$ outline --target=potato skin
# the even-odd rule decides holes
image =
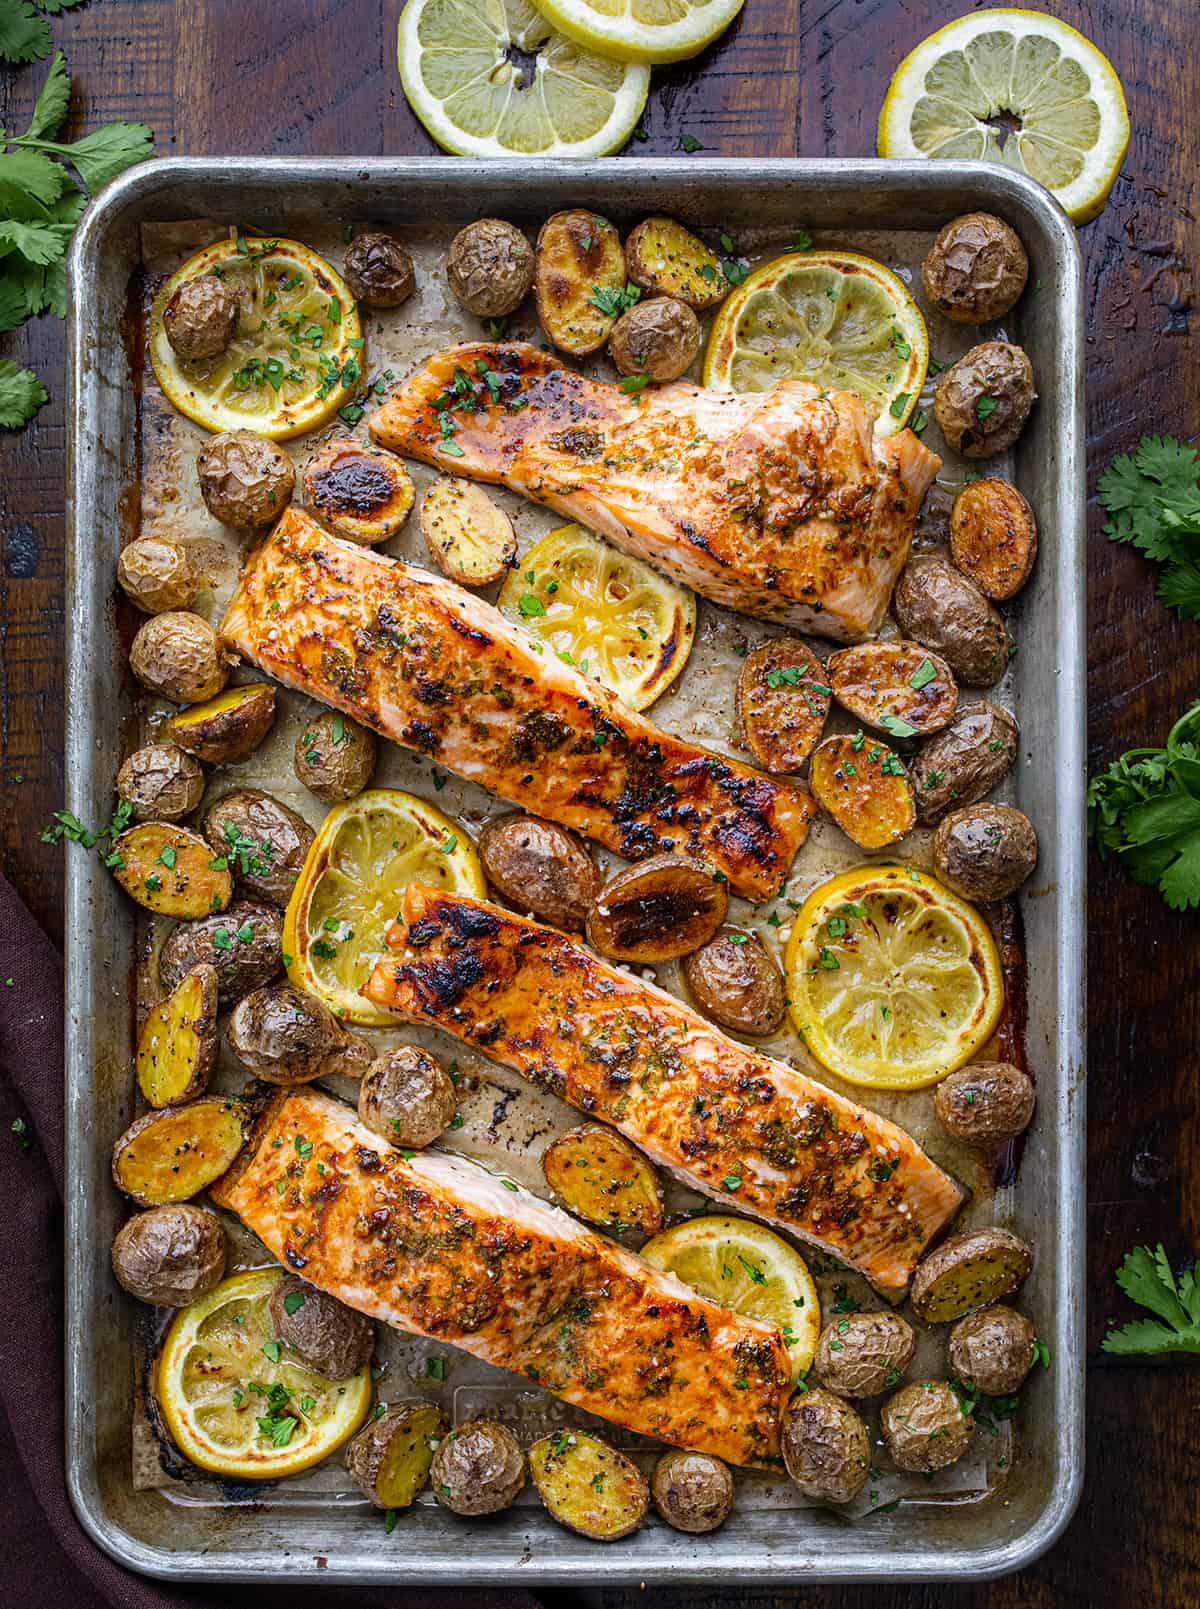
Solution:
[[[245,757],[265,740],[275,719],[275,690],[270,684],[258,683],[227,689],[215,698],[190,707],[169,719],[168,729],[175,743],[182,749],[211,764],[229,763]]]
[[[596,1541],[616,1541],[639,1528],[650,1505],[650,1490],[637,1465],[601,1437],[581,1430],[561,1430],[536,1441],[528,1451],[530,1471],[541,1500],[554,1519],[566,1527]]]
[[[899,1314],[889,1311],[853,1313],[831,1319],[822,1331],[814,1357],[812,1372],[822,1386],[840,1396],[848,1398],[874,1397],[896,1385],[911,1362],[915,1347],[915,1336],[911,1327]]]
[[[606,220],[588,211],[578,209],[556,213],[543,224],[537,239],[535,291],[539,320],[549,340],[560,350],[576,356],[588,355],[602,347],[615,321],[615,315],[603,313],[592,299],[596,292],[624,290],[626,277],[625,262],[616,228]]]
[[[437,1503],[463,1517],[495,1513],[508,1508],[527,1483],[526,1462],[523,1450],[511,1431],[496,1421],[482,1419],[459,1424],[440,1439],[430,1469],[430,1483]]]
[[[826,683],[824,668],[807,644],[798,638],[772,637],[758,646],[743,661],[736,684],[736,714],[740,742],[764,769],[787,774],[798,771],[808,759],[823,732],[830,709],[830,689]]]
[[[185,976],[172,992],[149,1012],[139,1033],[135,1059],[135,1073],[141,1093],[153,1108],[182,1104],[204,1092],[216,1060],[217,1046],[218,979],[214,968],[202,963]],[[180,1075],[188,1075],[181,1086]]]
[[[207,274],[184,282],[169,299],[163,311],[163,324],[168,341],[178,356],[186,362],[214,357],[226,350],[233,338],[238,320],[239,308],[237,297],[230,287],[214,274]]]
[[[164,988],[173,989],[185,973],[201,962],[212,964],[218,975],[220,1007],[227,1009],[245,994],[270,982],[282,969],[282,913],[273,907],[237,899],[224,911],[193,922],[178,924],[167,937],[159,955],[159,976]],[[250,929],[248,938],[238,939],[238,931]]]
[[[935,417],[948,444],[968,458],[987,458],[1011,448],[1022,431],[1036,397],[1032,365],[1023,349],[1012,343],[991,340],[974,347],[941,375],[934,398]]]
[[[374,1058],[373,1048],[364,1040],[348,1032],[319,1000],[286,983],[253,990],[236,1004],[227,1026],[227,1040],[235,1056],[252,1075],[272,1084],[290,1086],[308,1082],[320,1076],[360,1077]]]
[[[1038,839],[1032,823],[1022,811],[1006,805],[983,801],[951,812],[939,822],[932,845],[933,866],[940,880],[965,899],[984,902],[998,900],[1015,892],[1032,874],[1038,859]]]
[[[366,445],[353,438],[339,438],[320,445],[313,453],[303,475],[305,504],[328,530],[347,540],[366,547],[389,540],[402,528],[416,497],[411,479],[401,460],[385,449]]]
[[[285,908],[314,837],[313,831],[297,813],[259,788],[241,788],[224,795],[209,808],[204,821],[203,833],[217,855],[228,858],[238,889],[245,895]]]
[[[610,357],[622,375],[646,374],[654,382],[668,382],[682,376],[696,358],[701,343],[701,330],[695,314],[686,303],[671,297],[657,297],[639,303],[621,315],[610,332],[608,345]]]
[[[440,477],[428,487],[422,500],[419,518],[421,532],[429,552],[445,575],[465,586],[482,587],[500,579],[517,561],[517,539],[510,519],[479,484],[450,477]]]
[[[130,1125],[113,1146],[111,1167],[114,1184],[141,1207],[177,1204],[203,1191],[231,1167],[242,1145],[249,1114],[240,1102],[216,1096],[206,1096],[187,1104],[150,1111]]]
[[[602,1124],[586,1123],[561,1133],[542,1154],[541,1165],[547,1183],[566,1207],[584,1220],[615,1230],[632,1229],[647,1235],[655,1234],[664,1226],[661,1192],[655,1170],[637,1149],[616,1132]]]
[[[376,1340],[372,1321],[294,1274],[288,1274],[276,1284],[269,1302],[269,1311],[276,1337],[297,1354],[305,1365],[332,1380],[345,1379],[358,1372],[372,1355]]]
[[[152,692],[179,704],[197,703],[212,698],[225,687],[229,674],[229,665],[216,633],[210,625],[199,616],[186,611],[168,611],[149,618],[135,635],[130,651],[130,668],[137,679]]]
[[[165,537],[140,537],[122,548],[118,562],[117,577],[119,585],[134,604],[145,613],[154,615],[168,611],[188,610],[203,586],[203,579],[187,546]]]
[[[1007,1143],[1026,1130],[1032,1118],[1036,1099],[1033,1082],[1021,1069],[1008,1062],[979,1062],[969,1064],[950,1074],[937,1085],[934,1096],[935,1115],[948,1134],[964,1143],[987,1149]]]
[[[782,972],[756,933],[725,927],[710,940],[681,961],[686,985],[695,1003],[720,1026],[732,1032],[753,1037],[769,1036],[781,1026],[785,1011],[785,988]]]
[[[928,1323],[948,1323],[1013,1293],[1032,1269],[1033,1254],[1028,1245],[1013,1233],[997,1226],[958,1233],[943,1241],[919,1263],[910,1291],[910,1300],[917,1315]]]
[[[644,291],[674,298],[697,310],[709,309],[724,299],[730,288],[717,257],[703,242],[673,219],[654,215],[638,224],[630,233],[625,244],[626,271],[630,281]]]
[[[602,874],[579,836],[565,827],[523,814],[495,818],[485,826],[478,840],[480,859],[489,884],[517,909],[531,912],[538,919],[566,931],[583,931],[589,910],[603,884]]]
[[[250,430],[224,431],[210,438],[197,455],[196,467],[202,496],[208,510],[220,522],[238,528],[262,529],[274,523],[282,514],[293,496],[296,472],[288,455],[275,443]]]
[[[856,1497],[868,1481],[871,1461],[871,1445],[866,1426],[856,1411],[843,1399],[821,1386],[794,1394],[785,1413],[781,1434],[781,1448],[788,1474],[802,1493],[811,1500],[831,1504],[844,1504]]]
[[[441,1438],[445,1429],[445,1418],[435,1404],[423,1399],[413,1398],[392,1404],[382,1416],[370,1422],[348,1443],[345,1454],[345,1466],[359,1488],[375,1507],[386,1510],[408,1507],[426,1483],[433,1453],[430,1442]],[[396,1474],[386,1466],[397,1457],[407,1466],[407,1477],[401,1489],[381,1490],[381,1479]]]
[[[374,733],[345,716],[324,711],[308,722],[296,742],[293,759],[294,774],[315,796],[328,803],[342,802],[357,796],[371,780],[376,765],[377,745]]]
[[[446,276],[457,300],[470,312],[481,318],[505,317],[515,311],[528,294],[533,284],[535,271],[534,251],[524,234],[512,224],[500,219],[485,218],[468,225],[455,236],[449,249]]]
[[[154,743],[138,749],[125,760],[118,773],[116,788],[120,799],[134,806],[135,819],[177,822],[192,812],[200,803],[205,789],[205,774],[197,760],[172,744]]]
[[[715,882],[709,871],[685,857],[665,852],[645,859],[613,876],[598,894],[587,916],[586,930],[589,943],[603,956],[623,961],[655,962],[678,958],[708,942],[723,922],[728,910],[727,885]]]
[[[922,265],[922,277],[926,294],[944,316],[955,322],[977,324],[1002,317],[1015,304],[1025,288],[1028,272],[1028,259],[1019,237],[1009,225],[993,214],[974,212],[958,216],[943,226]]]
[[[989,1396],[1011,1395],[1021,1389],[1032,1367],[1036,1329],[1028,1318],[1005,1305],[997,1304],[961,1319],[951,1330],[948,1346],[948,1362],[953,1375],[965,1385]]]
[[[1019,738],[1017,723],[1009,712],[985,700],[959,710],[952,724],[925,744],[911,766],[911,777],[916,794],[918,818],[925,824],[937,823],[951,808],[974,804],[995,787],[1015,762]]]
[[[717,1529],[732,1511],[735,1493],[733,1478],[729,1469],[720,1459],[707,1454],[680,1449],[670,1449],[658,1459],[651,1477],[651,1493],[655,1508],[661,1518],[676,1530],[690,1534],[704,1534]]]
[[[371,230],[355,237],[348,246],[343,259],[343,275],[357,302],[370,307],[390,308],[400,305],[412,295],[416,282],[412,259],[406,248],[390,234]]]
[[[198,834],[181,825],[151,821],[141,822],[120,833],[112,842],[113,876],[128,895],[145,908],[159,914],[194,921],[227,908],[232,895],[232,879],[227,869],[214,865],[210,847]]]
[[[852,842],[865,849],[879,849],[899,841],[911,831],[917,819],[911,778],[893,751],[879,739],[841,734],[824,740],[813,753],[809,776],[813,796]]]
[[[904,1386],[882,1406],[881,1426],[889,1454],[898,1468],[919,1473],[929,1473],[947,1467],[962,1457],[971,1445],[975,1420],[963,1414],[955,1395],[946,1381],[925,1381]]]
[[[375,1059],[364,1072],[358,1095],[358,1116],[368,1128],[387,1139],[392,1146],[421,1149],[443,1134],[457,1110],[457,1096],[452,1079],[436,1058],[412,1044],[400,1044]]]
[[[227,1243],[224,1227],[213,1212],[186,1203],[149,1208],[129,1219],[117,1233],[111,1251],[113,1273],[124,1289],[139,1300],[153,1306],[179,1308],[213,1291],[225,1275]]]
[[[862,723],[895,737],[926,736],[944,728],[952,718],[957,704],[957,687],[948,663],[919,644],[898,639],[865,643],[833,653],[824,668],[835,699]]]
[[[1003,619],[973,583],[939,555],[921,554],[910,559],[899,579],[892,600],[892,610],[905,635],[941,656],[960,684],[977,687],[993,686],[1003,675],[1011,657],[1012,643]]]
[[[1016,487],[996,477],[984,477],[966,484],[959,492],[952,507],[949,524],[951,552],[955,565],[991,599],[1005,601],[1018,593],[1030,577],[1038,549],[1038,528],[1032,508]]]

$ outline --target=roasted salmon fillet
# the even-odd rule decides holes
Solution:
[[[736,394],[707,390],[682,381],[630,395],[617,385],[587,379],[531,345],[470,343],[434,354],[397,388],[370,420],[371,435],[381,445],[454,474],[503,485],[573,518],[713,600],[735,609],[839,641],[857,641],[876,632],[908,553],[918,508],[942,461],[906,429],[883,439],[874,434],[874,411],[853,392],[824,393],[806,382],[785,382],[764,393]]]
[[[902,1129],[785,1065],[728,1038],[678,1000],[630,973],[606,964],[564,935],[489,904],[414,885],[405,891],[401,918],[387,933],[392,955],[379,960],[363,992],[373,1003],[415,1022],[434,1023],[591,1116],[612,1123],[654,1161],[728,1206],[806,1239],[859,1271],[889,1300],[903,1297],[922,1251],[961,1207],[965,1193]]]
[[[282,1264],[351,1307],[399,1329],[439,1340],[526,1377],[565,1400],[637,1432],[743,1464],[778,1462],[780,1418],[792,1380],[780,1331],[719,1306],[538,1198],[465,1158],[435,1151],[404,1155],[360,1122],[351,1107],[307,1088],[274,1096],[239,1163],[210,1191],[214,1202],[236,1213]]]
[[[816,808],[808,791],[676,738],[622,704],[612,693],[557,658],[483,600],[439,577],[330,536],[300,510],[289,508],[264,542],[250,556],[219,628],[226,645],[273,676],[535,814],[576,829],[631,860],[670,848],[694,856],[728,878],[731,888],[756,900],[779,891]]]

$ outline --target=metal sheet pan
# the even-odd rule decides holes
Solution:
[[[1083,1468],[1084,933],[1084,498],[1081,269],[1073,229],[1047,194],[1018,175],[976,164],[689,160],[581,164],[371,160],[170,159],[131,173],[110,187],[79,228],[71,255],[67,805],[84,820],[108,819],[114,773],[137,733],[138,714],[115,612],[113,573],[122,537],[139,519],[140,445],[125,305],[146,226],[186,218],[222,219],[277,233],[336,232],[347,217],[448,234],[476,216],[499,213],[529,227],[559,207],[587,203],[625,225],[652,210],[785,243],[800,225],[850,241],[870,235],[919,237],[959,211],[981,206],[1007,217],[1031,255],[1031,290],[1013,314],[1009,333],[1031,353],[1041,399],[1010,468],[1038,514],[1043,540],[1038,569],[1016,612],[1020,655],[1005,697],[1022,721],[1022,751],[1009,793],[1038,823],[1042,853],[1035,885],[1022,901],[1028,971],[1027,1051],[1038,1078],[1039,1106],[1015,1186],[997,1191],[988,1215],[1024,1230],[1038,1247],[1038,1267],[1022,1303],[1053,1347],[1054,1368],[1023,1405],[1008,1470],[977,1490],[854,1517],[747,1497],[719,1533],[694,1539],[655,1525],[607,1549],[563,1531],[536,1507],[520,1507],[498,1522],[470,1526],[432,1505],[417,1506],[389,1539],[371,1510],[345,1500],[338,1480],[276,1487],[269,1501],[232,1503],[134,1486],[129,1435],[136,1402],[137,1315],[111,1279],[107,1249],[123,1210],[108,1177],[109,1145],[132,1114],[133,996],[145,935],[96,857],[72,857],[67,904],[67,1463],[72,1502],[92,1537],[129,1568],[172,1579],[259,1580],[287,1571],[295,1582],[527,1581],[607,1584],[755,1579],[768,1583],[995,1576],[1028,1564],[1058,1536],[1077,1502]]]

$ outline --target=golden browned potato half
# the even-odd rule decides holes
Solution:
[[[275,1335],[307,1367],[331,1380],[341,1380],[357,1374],[373,1353],[375,1340],[374,1327],[370,1319],[294,1274],[288,1274],[277,1283],[270,1298],[269,1311]]]
[[[186,1203],[149,1208],[129,1219],[114,1238],[111,1254],[113,1273],[122,1287],[137,1299],[150,1305],[173,1308],[183,1307],[212,1291],[224,1277],[227,1253],[226,1233],[215,1213]]]
[[[1002,617],[968,578],[940,555],[919,554],[910,559],[895,588],[891,607],[905,635],[942,657],[960,684],[979,687],[993,686],[1004,673],[1014,648]]]
[[[960,708],[951,724],[924,745],[911,765],[912,784],[916,792],[919,819],[925,824],[937,823],[951,808],[974,804],[995,787],[1015,762],[1019,738],[1017,723],[1010,713],[987,700]]]
[[[589,910],[604,881],[583,840],[567,828],[531,816],[515,814],[494,819],[485,826],[478,841],[480,859],[489,884],[517,909],[530,912],[541,921],[567,931],[582,931]]]
[[[117,577],[121,588],[136,606],[145,613],[154,615],[168,611],[187,610],[201,591],[204,579],[188,547],[167,537],[140,537],[123,548],[118,561]]]
[[[224,795],[209,808],[202,829],[217,858],[226,858],[241,894],[286,907],[314,836],[312,829],[296,812],[260,789],[241,788]]]
[[[811,1370],[821,1385],[840,1396],[855,1399],[875,1396],[897,1385],[911,1362],[915,1348],[915,1336],[911,1327],[899,1314],[889,1311],[845,1313],[834,1317],[822,1330]]]
[[[440,477],[429,485],[423,497],[419,517],[421,533],[431,555],[444,574],[461,585],[481,587],[500,579],[516,561],[518,541],[510,519],[481,486],[465,480]]]
[[[600,891],[587,916],[586,929],[588,940],[602,955],[625,962],[652,963],[677,958],[705,944],[723,923],[729,906],[726,883],[716,881],[708,870],[686,857],[665,853],[648,858],[616,874]]]
[[[612,328],[608,343],[610,358],[622,375],[646,374],[654,382],[669,382],[684,375],[697,356],[701,340],[701,329],[696,315],[686,303],[671,297],[656,297],[637,304],[623,313]]]
[[[1023,1282],[1033,1266],[1033,1253],[1029,1246],[1015,1234],[998,1226],[959,1233],[942,1242],[918,1264],[909,1296],[915,1313],[927,1323],[947,1323],[1011,1295]]]
[[[1033,1365],[1036,1331],[1031,1321],[1008,1306],[997,1304],[958,1320],[949,1335],[948,1362],[953,1375],[966,1386],[989,1396],[1011,1395],[1022,1387]]]
[[[211,848],[199,835],[178,824],[149,821],[128,828],[112,842],[113,874],[121,886],[137,903],[160,915],[195,920],[225,909],[232,897],[232,879],[228,869],[215,865]]]
[[[718,257],[699,239],[675,220],[661,216],[652,216],[632,229],[625,246],[626,271],[630,281],[646,292],[678,299],[697,311],[713,307],[727,295],[730,288]]]
[[[285,982],[253,990],[238,1002],[230,1017],[226,1032],[230,1048],[244,1067],[256,1077],[272,1084],[292,1086],[326,1076],[361,1077],[373,1060],[375,1050],[366,1041],[346,1030],[319,1000]]]
[[[137,679],[152,692],[176,703],[189,704],[213,698],[227,684],[229,665],[215,630],[199,616],[185,611],[168,611],[148,619],[135,635],[130,651],[130,668]]]
[[[909,774],[895,753],[878,739],[861,734],[830,737],[818,746],[811,760],[809,778],[813,796],[848,837],[862,849],[880,849],[901,840],[916,823],[916,805]]]
[[[374,733],[343,715],[327,711],[316,716],[307,723],[296,742],[293,759],[294,774],[315,796],[328,803],[342,802],[357,796],[370,782],[376,765],[377,745]]]
[[[951,551],[955,564],[990,598],[1003,601],[1012,597],[1023,588],[1031,573],[1038,549],[1038,530],[1032,507],[1014,485],[997,478],[986,477],[967,483],[957,495],[950,516]]]
[[[370,231],[356,236],[344,253],[343,276],[357,302],[369,307],[390,308],[400,305],[412,295],[416,282],[412,259],[406,248],[391,235],[378,231]]]
[[[976,1062],[967,1065],[950,1074],[937,1086],[934,1096],[935,1113],[943,1128],[953,1137],[966,1144],[991,1149],[1007,1143],[1023,1133],[1032,1119],[1036,1100],[1033,1082],[1021,1069],[1009,1062]]]
[[[866,1426],[856,1411],[844,1399],[821,1387],[795,1392],[786,1410],[781,1433],[781,1447],[788,1474],[804,1496],[815,1502],[837,1505],[849,1502],[866,1486],[871,1462],[871,1445]]]
[[[218,432],[205,443],[197,457],[197,472],[203,501],[211,514],[222,523],[239,528],[262,529],[278,520],[291,500],[295,485],[295,471],[290,458],[280,446],[252,430]]]
[[[207,274],[185,281],[171,296],[163,310],[163,325],[169,344],[185,363],[215,357],[227,349],[234,336],[239,316],[238,300],[234,290],[215,274]]]
[[[537,239],[535,291],[539,320],[550,341],[561,350],[575,356],[585,356],[599,349],[605,342],[621,308],[618,304],[626,282],[625,262],[618,233],[610,221],[579,208],[554,214],[544,223]]]
[[[237,1100],[206,1096],[184,1105],[149,1112],[132,1124],[117,1141],[112,1154],[112,1175],[117,1187],[143,1207],[166,1205],[188,1200],[210,1186],[229,1169],[242,1147],[249,1119],[247,1109]]]
[[[218,981],[215,969],[204,962],[188,973],[168,996],[149,1011],[138,1038],[134,1068],[140,1090],[151,1107],[161,1108],[185,1102],[203,1093],[216,1060],[217,1040]]]
[[[373,545],[389,540],[401,529],[412,507],[415,495],[411,479],[401,459],[384,449],[363,444],[353,438],[339,438],[317,447],[302,476],[306,504],[329,531],[358,545]]]
[[[682,960],[682,969],[689,992],[699,1008],[721,1026],[734,1033],[755,1037],[773,1034],[782,1025],[785,1009],[785,987],[781,971],[759,936],[751,931],[727,927]]]
[[[953,716],[957,701],[957,687],[948,663],[918,643],[897,639],[859,644],[832,654],[824,667],[835,699],[862,723],[900,739],[929,735],[945,727]]]
[[[179,748],[210,764],[229,763],[244,757],[260,745],[270,731],[275,715],[275,690],[269,683],[251,683],[228,688],[214,698],[189,707],[170,719],[167,730]]]
[[[159,976],[164,988],[173,989],[184,975],[202,962],[212,965],[218,974],[218,1004],[226,1010],[247,993],[270,982],[282,969],[282,913],[272,906],[237,899],[222,912],[177,925],[166,938],[159,955]]]
[[[447,276],[452,292],[463,307],[478,317],[494,319],[504,317],[515,311],[528,294],[534,282],[535,258],[533,249],[522,232],[507,221],[484,217],[468,225],[454,237],[448,253]]]
[[[1026,423],[1036,395],[1033,368],[1024,349],[1010,342],[990,341],[973,348],[940,376],[934,400],[935,417],[949,446],[970,458],[987,458],[1013,447]]]
[[[1025,288],[1029,264],[1023,245],[1014,230],[1000,218],[984,212],[973,212],[953,218],[941,228],[921,267],[926,295],[944,316],[956,322],[976,324],[1002,317],[1013,306]]]
[[[136,750],[122,765],[117,778],[117,792],[120,799],[132,805],[136,819],[176,822],[192,812],[202,800],[206,775],[197,760],[171,744],[153,743]]]
[[[369,1064],[361,1080],[358,1097],[358,1113],[361,1121],[374,1132],[386,1138],[392,1145],[421,1150],[440,1136],[453,1120],[457,1107],[457,1093],[448,1072],[436,1058],[413,1044],[401,1044],[383,1053]]]
[[[657,1176],[648,1161],[622,1136],[601,1124],[585,1123],[560,1134],[542,1154],[542,1170],[549,1186],[568,1209],[587,1221],[615,1230],[633,1230],[646,1235],[656,1234],[663,1224],[662,1198]]]
[[[358,1487],[376,1508],[395,1511],[408,1508],[427,1483],[435,1445],[446,1430],[444,1416],[436,1404],[420,1399],[410,1399],[390,1405],[384,1414],[368,1423],[347,1446],[344,1463]]]
[[[957,1397],[945,1380],[933,1380],[914,1383],[903,1387],[884,1403],[881,1412],[881,1426],[888,1451],[894,1463],[903,1470],[927,1474],[947,1467],[960,1459],[970,1448],[974,1430],[974,1420],[963,1412]]]
[[[536,1441],[528,1452],[530,1470],[540,1498],[551,1516],[565,1527],[597,1541],[615,1541],[640,1528],[649,1507],[650,1491],[637,1465],[602,1438],[582,1430],[559,1430]]]
[[[822,735],[829,713],[831,691],[825,680],[824,668],[810,648],[799,638],[773,637],[764,642],[747,655],[740,668],[736,686],[736,711],[741,743],[766,770],[787,774],[800,770]]]
[[[951,812],[941,820],[934,835],[932,854],[934,867],[940,879],[963,898],[978,901],[994,901],[1011,895],[1026,881],[1036,867],[1039,843],[1032,822],[1019,810],[1003,804],[979,802]]]
[[[435,1451],[430,1471],[431,1488],[438,1503],[456,1514],[469,1517],[500,1512],[511,1504],[527,1483],[525,1454],[513,1433],[498,1422],[481,1419],[457,1425],[442,1438]]]

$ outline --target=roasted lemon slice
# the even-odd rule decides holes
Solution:
[[[413,881],[475,897],[486,897],[486,886],[476,852],[464,830],[437,809],[411,794],[387,789],[371,789],[334,808],[327,814],[309,851],[289,901],[284,921],[283,948],[289,978],[295,986],[315,995],[344,1020],[367,1026],[394,1026],[396,1018],[370,1005],[358,993],[386,948],[384,934],[398,916],[404,888]]]
[[[723,304],[712,327],[704,365],[704,385],[737,392],[764,391],[783,380],[806,380],[824,389],[856,392],[879,409],[875,433],[888,436],[902,428],[915,407],[928,366],[928,335],[922,315],[902,281],[881,263],[859,254],[841,251],[802,251],[773,260],[752,273]]]
[[[268,1311],[269,1299],[284,1270],[275,1267],[236,1274],[177,1314],[165,1336],[154,1370],[154,1392],[168,1432],[183,1456],[199,1467],[225,1477],[243,1480],[276,1479],[297,1474],[326,1458],[359,1428],[371,1402],[372,1384],[369,1364],[347,1379],[334,1382],[304,1366],[287,1346],[276,1340]]]
[[[530,549],[502,586],[497,602],[500,611],[548,645],[558,656],[609,688],[632,710],[643,710],[653,703],[682,671],[691,651],[696,625],[695,596],[633,557],[622,554],[581,526],[571,524],[554,530]]]
[[[566,37],[591,50],[624,62],[667,63],[695,56],[726,29],[741,9],[744,0],[538,0],[538,8]]]
[[[1002,969],[992,936],[980,912],[930,877],[906,866],[866,865],[836,876],[813,891],[797,915],[785,953],[791,1016],[807,1047],[823,1066],[852,1084],[878,1088],[910,1089],[932,1084],[970,1059],[994,1032],[1004,1000]]]
[[[330,264],[299,241],[240,237],[218,242],[189,258],[167,281],[156,297],[150,314],[149,349],[154,372],[165,395],[178,410],[211,432],[249,428],[274,440],[287,439],[325,424],[358,390],[365,367],[364,337],[352,294]],[[239,304],[238,319],[230,346],[214,357],[184,361],[168,340],[163,313],[172,296],[185,281],[216,273],[235,291]]]
[[[796,1379],[802,1377],[810,1367],[822,1327],[819,1297],[809,1269],[800,1253],[767,1228],[737,1217],[716,1214],[686,1220],[650,1239],[639,1254],[655,1267],[670,1272],[704,1296],[739,1313],[781,1328]]]

